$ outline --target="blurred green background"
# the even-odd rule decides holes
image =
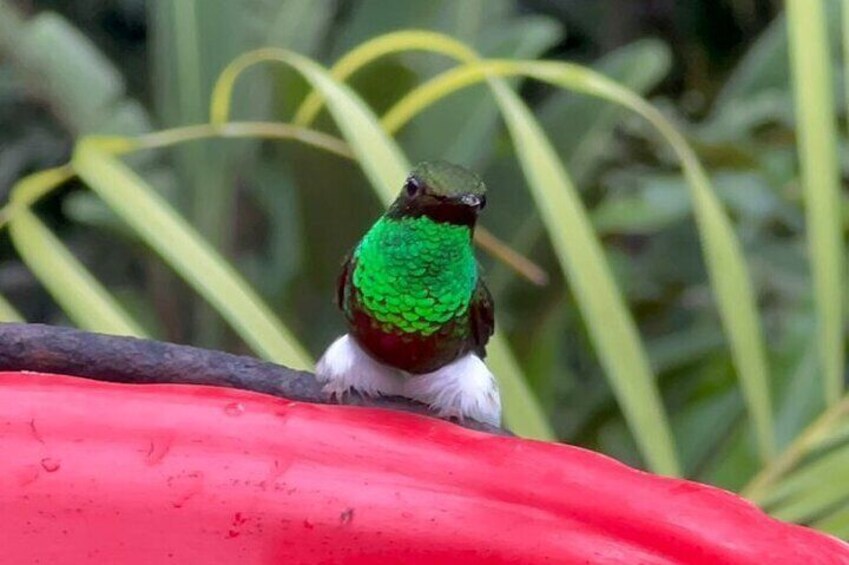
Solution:
[[[817,308],[829,303],[843,325],[842,297],[835,302],[812,281],[810,208],[800,175],[800,115],[793,101],[805,84],[792,70],[793,26],[819,25],[826,55],[826,116],[839,135],[824,145],[839,160],[834,166],[835,225],[845,235],[844,203],[849,169],[841,26],[849,2],[822,1],[823,19],[809,23],[786,20],[784,2],[764,0],[147,0],[0,0],[0,203],[6,204],[15,183],[29,174],[68,162],[78,139],[91,134],[135,135],[207,121],[213,84],[229,62],[247,51],[268,46],[291,49],[328,66],[359,44],[387,32],[411,28],[441,31],[489,57],[569,61],[590,67],[644,97],[670,121],[699,158],[733,226],[750,274],[764,346],[748,343],[768,361],[767,397],[775,448],[762,456],[705,261],[688,182],[676,157],[647,120],[610,103],[531,81],[508,80],[538,119],[576,187],[640,337],[665,410],[682,475],[747,493],[777,515],[849,537],[849,405],[844,396],[826,402]],[[358,164],[300,144],[260,139],[216,139],[131,155],[127,162],[241,273],[314,358],[344,327],[331,298],[341,259],[381,211],[381,202]],[[621,409],[599,352],[541,214],[490,89],[483,83],[441,100],[396,136],[409,160],[444,158],[480,171],[491,193],[482,225],[549,273],[548,285],[534,285],[484,252],[478,252],[497,305],[498,322],[544,417],[559,440],[601,451],[636,466],[651,467]],[[251,354],[232,327],[151,250],[150,243],[78,180],[69,180],[37,202],[34,212],[151,337]],[[0,232],[0,292],[27,321],[85,325],[58,305],[48,280],[62,273],[36,272],[22,260],[25,244],[10,238]],[[353,76],[349,83],[378,116],[419,83],[453,66],[444,58],[413,51],[378,60]],[[310,88],[304,78],[276,66],[247,74],[235,92],[232,115],[241,120],[289,122]],[[325,111],[313,127],[337,135],[337,122]]]

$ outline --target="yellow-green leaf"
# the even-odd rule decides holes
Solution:
[[[18,323],[26,321],[23,317],[6,298],[0,295],[0,322],[5,323]]]
[[[96,139],[85,138],[78,143],[71,163],[79,175],[107,204],[120,217],[156,252],[222,315],[249,346],[265,358],[300,369],[309,368],[312,360],[294,337],[270,311],[260,298],[231,266],[201,238],[199,234],[180,217],[158,193],[133,171],[108,152],[99,147]]]
[[[793,81],[795,94],[802,182],[804,188],[806,218],[818,327],[817,334],[825,397],[829,405],[838,402],[843,390],[844,368],[842,271],[844,250],[842,240],[840,188],[836,115],[834,111],[832,68],[823,0],[788,0],[787,8]]]
[[[9,225],[12,241],[19,255],[72,321],[83,329],[108,334],[145,337],[145,333],[139,325],[115,300],[55,236],[28,208],[21,207],[16,209]]]
[[[514,93],[500,82],[491,85],[509,129],[524,172],[556,253],[581,310],[602,364],[637,442],[650,467],[658,472],[677,476],[680,471],[670,427],[638,331],[611,273],[602,248],[576,190],[536,119]]]

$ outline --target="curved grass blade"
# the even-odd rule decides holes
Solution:
[[[45,196],[75,175],[73,171],[67,164],[59,167],[44,170],[27,176],[18,181],[11,189],[11,201],[0,210],[0,228],[4,227],[19,207],[30,207],[41,198]]]
[[[0,323],[20,323],[25,322],[24,317],[10,304],[6,298],[0,295]]]
[[[213,121],[225,120],[229,111],[229,99],[236,81],[242,71],[259,62],[274,61],[295,67],[324,99],[339,128],[380,199],[387,205],[394,198],[410,167],[408,162],[397,145],[381,128],[375,115],[348,86],[335,80],[324,68],[308,59],[287,51],[278,49],[265,49],[246,54],[233,62],[221,75],[213,93],[211,113]],[[505,422],[516,434],[543,439],[554,439],[554,435],[541,408],[529,388],[503,338],[496,334],[489,347],[490,364],[503,390],[510,392],[503,397]]]
[[[790,43],[790,55],[799,131],[799,152],[802,182],[804,188],[806,219],[818,327],[817,332],[825,398],[828,405],[839,401],[843,388],[844,355],[843,344],[843,310],[842,282],[843,256],[837,128],[834,110],[832,70],[823,0],[788,0],[787,9]]]
[[[409,170],[408,163],[398,147],[380,130],[372,113],[361,99],[345,85],[334,80],[323,67],[309,59],[287,50],[270,48],[250,52],[238,58],[222,72],[213,91],[211,106],[211,122],[220,124],[227,119],[232,91],[236,81],[243,71],[252,66],[264,62],[277,62],[293,67],[305,77],[310,83],[328,102],[329,108],[343,136],[348,142],[359,164],[382,200],[387,202],[394,198]]]
[[[462,43],[439,33],[420,30],[409,30],[384,34],[362,44],[347,53],[330,69],[331,76],[339,82],[343,82],[364,66],[383,56],[405,51],[418,50],[441,54],[456,60],[469,62],[477,59],[475,52]],[[475,242],[503,264],[539,286],[548,285],[548,274],[539,266],[514,251],[483,227],[479,226],[475,234]],[[296,112],[292,123],[302,126],[309,125],[314,120],[324,103],[321,93],[313,89]]]
[[[650,468],[663,474],[676,475],[680,472],[670,426],[634,321],[614,280],[600,243],[594,232],[586,211],[576,190],[536,119],[514,92],[498,81],[490,84],[512,137],[521,165],[556,253],[581,310],[601,362],[604,367],[633,434]]]
[[[98,146],[96,138],[84,138],[78,144],[72,159],[72,165],[82,179],[155,251],[223,316],[252,349],[265,358],[299,369],[307,369],[311,364],[310,357],[293,336],[274,316],[257,295],[229,264],[222,258],[148,185],[135,173],[112,155]]]
[[[386,34],[363,44],[346,55],[331,71],[331,76],[342,84],[342,80],[355,72],[372,59],[400,50],[409,42],[417,49],[439,52],[454,57],[461,57],[467,60],[475,54],[461,43],[434,32],[410,31]],[[310,64],[310,60],[283,49],[267,48],[247,53],[232,62],[221,74],[212,95],[210,118],[214,127],[224,127],[229,116],[233,89],[239,76],[252,66],[267,62],[275,62],[295,66],[302,74],[305,70],[299,67],[297,62]],[[483,227],[478,227],[474,240],[495,258],[536,285],[543,286],[548,283],[548,275],[541,267],[514,252]],[[312,91],[298,111],[291,127],[298,128],[309,125],[324,104],[322,92],[317,89]],[[380,187],[379,197],[387,203],[394,197],[394,188]],[[374,183],[376,178],[366,170],[367,174]],[[353,116],[360,123],[360,116]]]
[[[568,63],[529,61],[502,61],[484,62],[454,69],[435,78],[413,91],[385,114],[383,124],[391,131],[399,128],[431,104],[457,90],[496,75],[508,76],[523,75],[567,89],[602,98],[635,111],[654,126],[670,145],[681,163],[690,188],[698,228],[703,245],[707,268],[749,411],[754,421],[761,458],[766,461],[775,454],[775,444],[769,382],[765,348],[753,290],[743,254],[731,224],[712,188],[707,175],[692,150],[681,135],[656,109],[637,95],[592,70]]]
[[[9,225],[12,242],[22,259],[72,321],[83,329],[108,334],[145,337],[145,332],[140,326],[114,299],[56,237],[28,208],[21,207],[16,209]]]
[[[458,61],[471,62],[477,59],[476,53],[466,45],[441,33],[421,30],[408,30],[384,34],[362,44],[348,52],[333,65],[331,73],[334,78],[341,82],[345,81],[358,70],[377,59],[390,54],[406,51],[421,50],[444,55]],[[321,109],[323,100],[320,92],[314,91],[309,94],[295,114],[293,123],[303,125],[311,123]]]

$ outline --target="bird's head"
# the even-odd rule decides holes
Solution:
[[[479,212],[486,206],[486,187],[479,176],[463,167],[442,161],[427,161],[418,164],[407,178],[401,192],[388,211],[390,217],[400,218],[425,216],[437,222],[474,226]]]

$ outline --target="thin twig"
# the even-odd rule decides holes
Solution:
[[[478,245],[492,256],[534,284],[540,286],[546,286],[549,281],[548,273],[535,263],[515,250],[506,243],[499,239],[488,230],[482,227],[478,227],[475,232],[475,240]]]

